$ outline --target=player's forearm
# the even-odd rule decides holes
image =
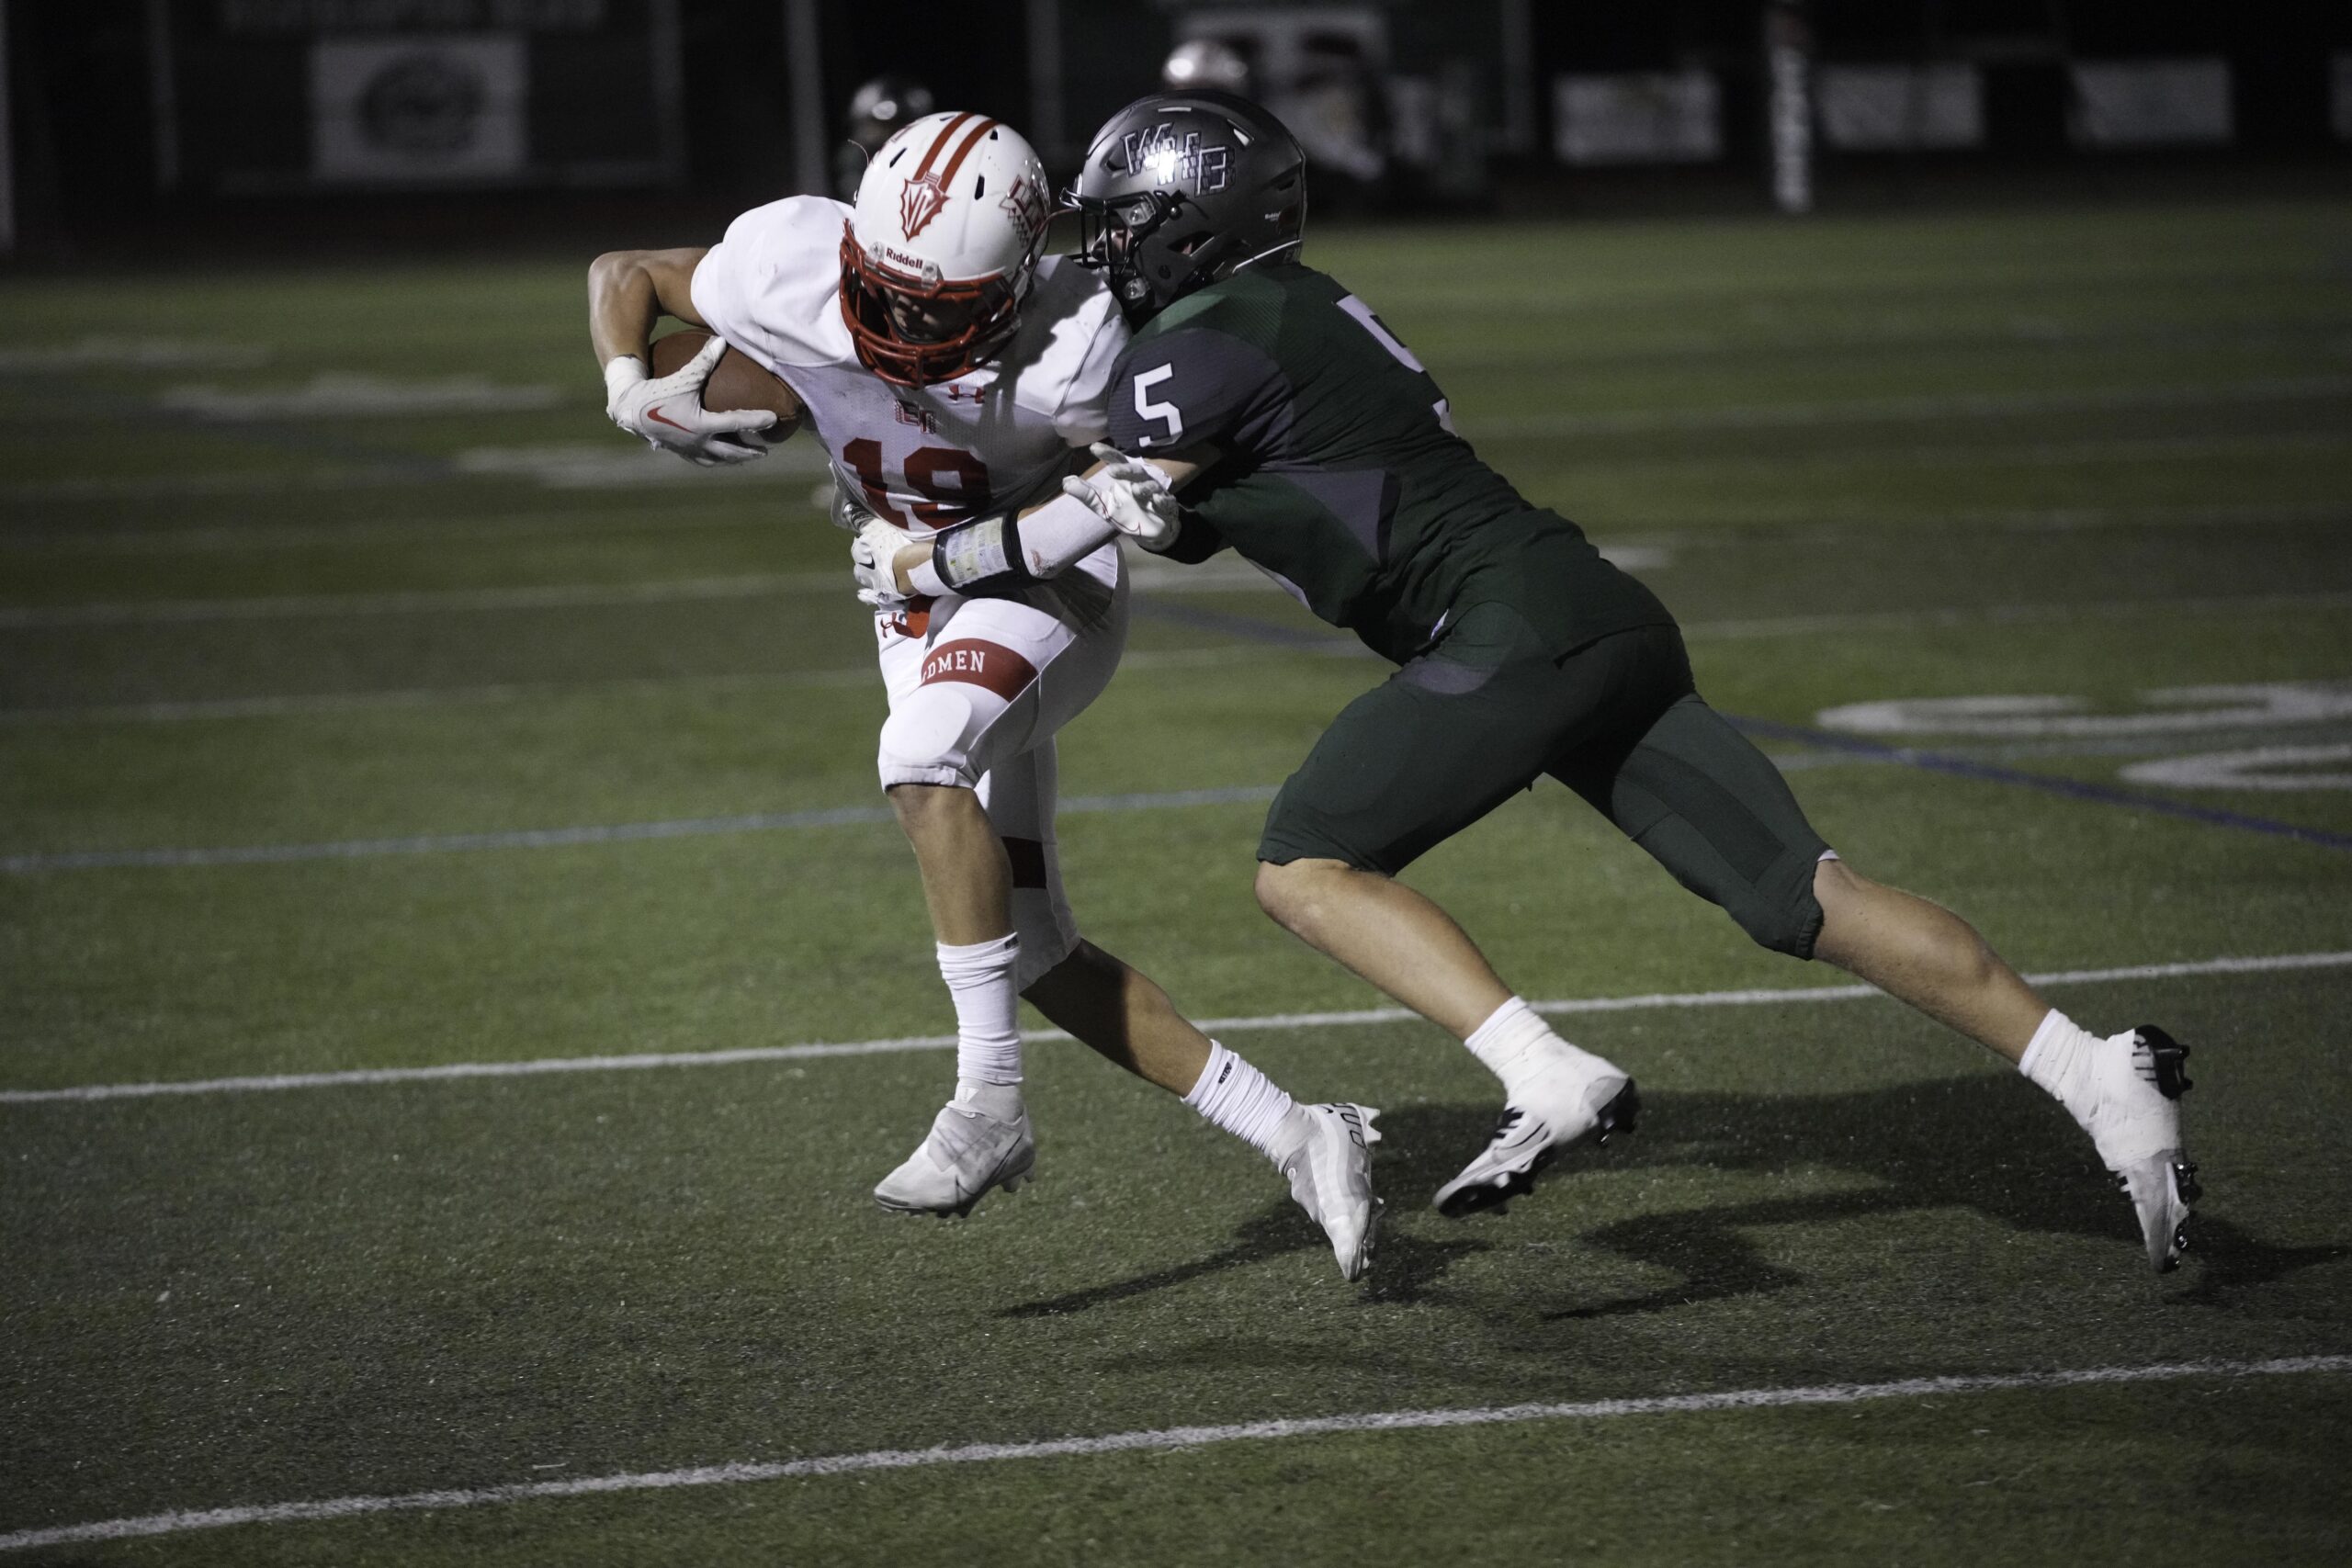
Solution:
[[[1114,538],[1119,531],[1094,511],[1065,495],[1054,495],[1006,515],[977,519],[944,532],[932,539],[902,547],[893,560],[893,574],[902,592],[931,595],[991,588],[1051,578]],[[1180,489],[1214,462],[1215,453],[1200,448],[1185,457],[1152,459],[1171,490]],[[1098,462],[1085,470],[1083,478],[1101,472],[1106,465]]]
[[[592,264],[589,274],[590,323],[592,344],[600,367],[622,355],[646,360],[652,327],[662,316],[670,315],[695,325],[705,325],[691,304],[691,276],[703,253],[699,250],[622,251],[604,254]]]

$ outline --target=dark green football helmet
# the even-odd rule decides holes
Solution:
[[[1275,117],[1248,100],[1222,91],[1189,90],[1157,93],[1136,100],[1111,118],[1098,131],[1065,205],[1081,216],[1080,265],[1102,270],[1126,319],[1137,325],[1186,294],[1255,262],[1295,259],[1302,243],[1306,208],[1305,158],[1295,140]]]

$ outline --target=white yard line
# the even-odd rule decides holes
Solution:
[[[251,1076],[207,1079],[88,1085],[59,1089],[0,1090],[0,1105],[236,1093],[654,1068],[709,1066],[953,1049],[953,1033],[686,1053],[639,1054]],[[1866,984],[1669,993],[1539,1001],[1532,1004],[1539,1013],[1560,1016],[1665,1009],[1689,1009],[1852,1001],[1883,995]],[[2352,951],[2238,957],[2042,973],[2026,976],[2038,987],[2337,969],[2352,965]],[[1202,1031],[1220,1033],[1385,1024],[1412,1021],[1418,1015],[1401,1007],[1243,1016],[1196,1021]],[[1073,1037],[1060,1030],[1025,1030],[1023,1042],[1068,1041]]]
[[[472,589],[28,606],[0,609],[0,630],[70,626],[178,623],[610,605],[766,597],[842,589],[846,573],[832,571],[741,576],[619,584],[564,584]]]
[[[707,818],[457,834],[439,834],[290,843],[74,852],[0,855],[0,874],[116,869],[274,864],[374,858],[378,856],[564,848],[873,824],[891,820],[891,809],[884,806],[855,806]],[[1063,816],[1267,802],[1277,793],[1273,784],[1211,788],[1064,798],[1057,807]]]
[[[67,707],[0,709],[0,725],[153,723],[334,714],[385,709],[609,699],[642,695],[668,697],[780,691],[807,688],[880,686],[875,665],[811,670],[626,678],[572,682],[537,682],[268,695]],[[1253,643],[1128,652],[1119,665],[1125,671],[1184,669],[1264,661],[1265,645]],[[1351,657],[1369,653],[1357,644],[1334,640],[1334,652]]]
[[[0,725],[163,722],[268,716],[428,705],[549,701],[596,695],[864,684],[875,679],[871,666],[832,670],[636,678],[571,683],[528,683],[254,696],[92,705],[0,709]],[[1689,640],[1770,638],[1867,630],[1887,631],[2134,616],[2148,614],[2229,614],[2254,611],[2304,611],[2352,607],[2352,592],[2325,591],[2057,604],[2004,604],[1971,607],[1691,621],[1681,627]],[[1362,645],[1335,633],[1328,646],[1250,644],[1131,652],[1122,660],[1122,670],[1261,661],[1277,653],[1348,658],[1372,657]],[[1203,584],[1203,591],[1242,592],[1262,585],[1270,595],[1278,592],[1254,573]],[[408,594],[425,609],[466,607]],[[797,592],[798,578],[777,579],[776,593]],[[1157,595],[1174,586],[1155,582],[1143,592]],[[827,589],[839,588],[838,574],[821,574]]]
[[[2216,435],[2133,436],[2011,446],[1964,443],[1874,447],[1847,446],[1792,446],[1735,454],[1690,450],[1611,454],[1579,452],[1574,460],[1585,470],[1669,469],[1678,474],[1773,473],[1808,467],[1849,470],[1876,468],[1954,466],[1973,468],[2130,462],[2174,462],[2231,453],[2249,454],[2339,450],[2352,444],[2352,434],[2289,431]],[[1464,421],[1464,434],[1480,441],[1503,438],[1510,433],[1475,428]],[[1547,433],[1530,433],[1525,439],[1551,439]]]
[[[0,554],[87,556],[261,552],[383,544],[492,546],[548,536],[575,538],[583,535],[767,530],[820,519],[823,511],[811,507],[807,519],[707,512],[694,496],[670,493],[607,513],[523,512],[349,523],[306,521],[124,528],[53,527],[0,532]],[[2229,506],[2091,506],[1860,512],[1818,507],[1758,507],[1723,511],[1686,511],[1670,517],[1648,519],[1634,547],[1663,543],[1678,551],[1742,542],[1736,533],[1718,534],[1728,525],[1804,525],[1804,535],[1782,543],[1813,543],[1884,537],[1889,528],[1985,526],[2034,531],[2078,531],[2089,527],[2259,525],[2344,521],[2347,506],[2332,502]],[[1154,562],[1191,581],[1215,566],[1185,567]],[[1130,562],[1142,587],[1144,558]]]
[[[1846,1405],[1872,1402],[2179,1382],[2339,1373],[2352,1370],[2352,1355],[2316,1355],[2260,1360],[2220,1360],[2002,1373],[1947,1375],[1889,1381],[1493,1406],[1400,1410],[1139,1430],[1010,1443],[978,1443],[838,1454],[783,1461],[726,1463],[674,1470],[165,1513],[0,1534],[0,1551],[142,1538],[235,1526],[316,1522],[392,1513],[425,1512],[573,1497],[729,1485],[978,1462],[1009,1462],[1197,1449],[1223,1443],[1548,1422],[1584,1422],[1632,1417]]]
[[[667,495],[605,512],[579,510],[460,513],[435,508],[429,517],[344,522],[308,520],[132,527],[59,526],[15,529],[0,535],[0,552],[16,555],[122,556],[271,552],[386,545],[494,546],[548,537],[568,540],[617,533],[657,536],[698,531],[768,531],[793,520],[772,515],[710,512],[690,496]]]
[[[2175,614],[2233,613],[2270,610],[2324,610],[2352,606],[2352,592],[2322,592],[2185,596],[2178,598],[2042,604],[2006,604],[1939,609],[1838,613],[1690,622],[1682,627],[1688,638],[1743,639],[1873,630],[1888,631],[2126,617],[2153,613]]]
[[[1531,414],[1461,421],[1472,435],[1491,437],[1625,434],[1654,432],[1793,428],[1866,423],[1898,423],[1960,418],[1992,418],[2067,412],[2202,407],[2219,403],[2290,401],[2352,397],[2352,377],[2326,376],[2215,384],[1929,396],[1698,408],[1674,408],[1579,413]]]
[[[160,600],[0,607],[0,629],[212,622],[643,604],[674,602],[834,594],[846,602],[856,586],[846,570],[617,583],[551,584],[337,594],[300,594],[194,600]],[[1280,592],[1254,569],[1216,564],[1189,570],[1155,564],[1138,573],[1138,590],[1153,593]]]

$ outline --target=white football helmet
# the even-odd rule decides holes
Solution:
[[[978,114],[941,112],[915,119],[883,144],[862,180],[842,249],[842,309],[861,362],[889,382],[915,387],[950,379],[975,367],[1010,336],[1036,265],[1052,204],[1041,163],[1026,140],[999,121]]]

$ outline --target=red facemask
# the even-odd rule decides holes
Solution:
[[[945,280],[931,283],[876,262],[863,252],[846,227],[841,251],[841,308],[860,362],[886,380],[899,386],[925,386],[956,378],[980,365],[1014,329],[1019,299],[1012,283],[1002,276],[967,282]],[[901,331],[889,308],[894,299],[903,305],[922,306],[963,323],[936,338],[913,338]]]

